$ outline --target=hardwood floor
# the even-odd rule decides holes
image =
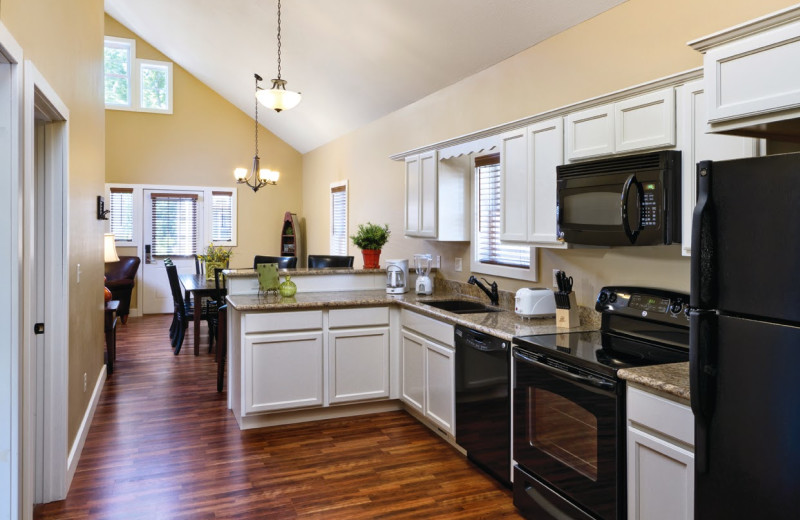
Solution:
[[[403,411],[245,431],[241,431],[226,406],[226,393],[216,393],[216,367],[213,354],[208,354],[204,325],[200,357],[184,348],[179,356],[173,356],[168,337],[169,316],[130,318],[127,325],[118,328],[117,357],[114,373],[106,382],[67,500],[36,506],[34,519],[141,519],[288,518],[361,519],[385,518],[468,519],[519,518],[512,503],[511,493],[473,466],[463,456]],[[193,338],[190,326],[185,341],[191,344]]]

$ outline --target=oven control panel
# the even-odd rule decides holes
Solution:
[[[672,291],[648,288],[612,286],[602,288],[597,297],[595,309],[605,315],[621,315],[686,326],[689,322],[688,309],[689,295]]]

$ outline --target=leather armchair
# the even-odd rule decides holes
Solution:
[[[120,301],[120,303],[117,313],[123,323],[126,323],[129,312],[131,295],[135,282],[136,273],[140,264],[140,258],[136,256],[120,256],[119,262],[110,262],[105,264],[105,273],[106,279],[105,286],[112,292],[112,299]]]

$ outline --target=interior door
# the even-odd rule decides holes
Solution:
[[[194,254],[203,249],[203,192],[190,190],[144,189],[142,203],[144,250],[143,254],[142,277],[143,314],[173,313],[173,303],[167,275],[164,266],[164,260],[169,257],[177,267],[179,274],[195,272]]]

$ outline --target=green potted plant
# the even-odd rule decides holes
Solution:
[[[214,278],[214,268],[228,268],[229,260],[232,255],[232,248],[227,248],[214,246],[212,242],[206,249],[205,253],[196,255],[204,264],[205,268],[206,279],[213,280]]]
[[[365,224],[359,224],[356,234],[350,237],[356,247],[362,250],[362,254],[364,263],[364,268],[369,269],[375,269],[379,268],[379,260],[381,249],[389,239],[390,233],[388,224],[382,226],[368,222]]]

